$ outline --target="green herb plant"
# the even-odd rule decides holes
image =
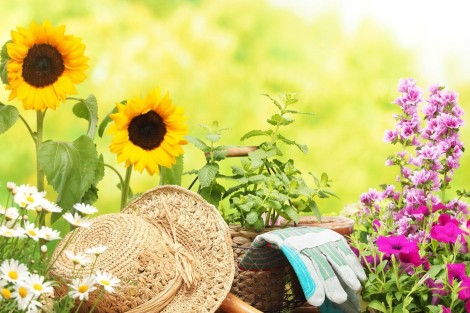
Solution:
[[[309,185],[303,176],[301,171],[296,167],[292,158],[287,158],[282,148],[286,146],[295,146],[303,153],[308,153],[308,147],[284,136],[283,131],[294,122],[293,115],[303,114],[312,115],[290,109],[298,100],[294,94],[289,93],[280,95],[279,100],[267,95],[278,111],[266,119],[270,127],[264,130],[252,130],[241,136],[241,141],[256,137],[265,139],[252,151],[248,152],[247,156],[239,159],[239,165],[231,165],[231,175],[222,174],[220,163],[230,156],[231,147],[218,144],[224,130],[215,123],[210,127],[205,126],[207,133],[204,139],[187,136],[188,141],[203,152],[206,157],[206,164],[199,169],[187,173],[197,175],[190,188],[197,182],[199,183],[198,192],[207,200],[222,210],[227,223],[238,223],[245,228],[251,228],[257,231],[280,224],[286,225],[292,222],[298,223],[300,212],[313,213],[319,221],[322,217],[315,198],[322,198],[337,197],[330,189],[330,179],[326,173],[322,173],[319,179],[309,171],[309,177],[314,185]],[[226,215],[223,207],[227,200],[231,210]],[[221,182],[228,181],[227,185]]]

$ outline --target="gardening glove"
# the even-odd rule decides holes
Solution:
[[[343,312],[354,312],[354,309],[346,310],[347,307],[357,307],[357,297],[356,293],[361,287],[360,280],[366,280],[365,273],[356,255],[352,252],[343,236],[329,229],[313,227],[292,227],[273,231],[257,236],[252,244],[252,248],[263,248],[264,256],[260,266],[252,263],[253,259],[260,260],[259,249],[249,249],[240,263],[240,269],[248,268],[252,270],[260,270],[272,268],[279,264],[269,264],[269,260],[278,254],[278,250],[269,248],[276,248],[282,251],[292,266],[297,276],[308,303],[315,306],[320,307],[325,301],[325,306],[331,307],[330,303],[324,300],[326,296],[338,308],[337,304],[344,304]],[[332,310],[322,310],[322,312],[335,312]],[[251,257],[255,252],[256,258]],[[348,300],[348,291],[350,296]]]

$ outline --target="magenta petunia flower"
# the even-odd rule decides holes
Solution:
[[[466,233],[457,226],[451,222],[449,222],[444,225],[434,225],[431,229],[431,233],[430,231],[431,238],[432,238],[439,242],[446,243],[455,243],[457,239],[460,235]]]
[[[416,267],[420,266],[422,264],[422,260],[417,250],[416,251],[412,251],[408,253],[399,253],[398,258],[400,262],[406,264],[410,264]]]
[[[470,300],[466,302],[465,305],[466,312],[469,313],[470,311]]]
[[[449,263],[448,262],[447,267],[448,281],[450,285],[452,285],[454,280],[454,279],[458,281],[470,280],[470,278],[467,277],[466,272],[466,267],[464,263],[453,263],[455,264]]]
[[[469,300],[470,298],[470,280],[468,277],[462,281],[460,285],[460,289],[458,293],[458,298],[463,301]]]
[[[452,313],[451,309],[447,307],[443,306],[442,307],[442,313]]]
[[[400,253],[413,253],[418,251],[418,246],[416,241],[409,241],[403,234],[398,236],[389,236],[387,237],[383,236],[379,236],[376,242],[377,246],[379,250],[387,255],[393,254],[397,255]]]

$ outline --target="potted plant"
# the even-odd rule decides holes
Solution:
[[[191,189],[198,181],[198,192],[208,201],[220,209],[225,219],[231,228],[236,262],[242,257],[254,238],[261,232],[269,231],[276,227],[290,227],[302,224],[302,215],[311,214],[307,217],[310,222],[314,221],[320,226],[322,218],[316,200],[322,198],[337,197],[330,189],[330,179],[326,173],[322,173],[318,179],[312,172],[306,178],[296,166],[293,158],[288,156],[283,149],[286,145],[297,147],[303,154],[308,152],[308,147],[284,136],[283,130],[294,122],[293,115],[300,114],[309,114],[296,111],[291,108],[298,100],[294,94],[282,94],[278,100],[266,94],[276,108],[276,112],[267,119],[270,128],[262,130],[258,129],[249,131],[241,137],[241,141],[253,138],[264,138],[255,146],[230,147],[218,144],[225,129],[219,127],[217,123],[204,127],[207,133],[204,139],[187,136],[188,140],[204,153],[207,162],[200,168],[187,173],[197,175],[190,187]],[[249,274],[237,272],[232,291],[244,300],[263,311],[277,311],[282,305],[285,289],[286,275],[294,275],[286,268],[278,271],[262,272]],[[239,162],[231,165],[231,174],[223,174],[221,162],[235,156]],[[249,286],[253,286],[254,290],[245,291]],[[352,229],[353,221],[347,218]],[[283,282],[273,282],[273,278]],[[274,292],[277,287],[279,293]]]
[[[422,91],[413,79],[403,79],[399,85],[400,96],[394,101],[403,112],[394,116],[397,121],[395,129],[386,132],[384,141],[403,147],[396,154],[387,158],[386,165],[398,167],[397,185],[384,185],[381,190],[371,189],[361,195],[357,213],[356,229],[351,238],[368,276],[361,293],[365,310],[372,312],[470,312],[470,288],[468,244],[470,242],[468,204],[462,201],[462,197],[469,197],[469,192],[457,191],[454,197],[449,197],[450,184],[464,149],[458,132],[463,123],[463,111],[457,102],[457,95],[437,85],[431,86],[421,114],[418,110],[423,101]]]

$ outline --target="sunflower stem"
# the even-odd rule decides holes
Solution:
[[[129,187],[132,171],[132,165],[129,165],[126,170],[126,174],[125,176],[124,183],[121,187],[121,210],[124,208],[127,203],[129,191]]]
[[[41,146],[43,138],[43,126],[44,122],[45,112],[38,110],[37,113],[37,127],[35,139],[36,151],[37,174],[37,187],[38,191],[44,191],[44,174],[41,169],[40,166],[39,157],[39,153]]]

